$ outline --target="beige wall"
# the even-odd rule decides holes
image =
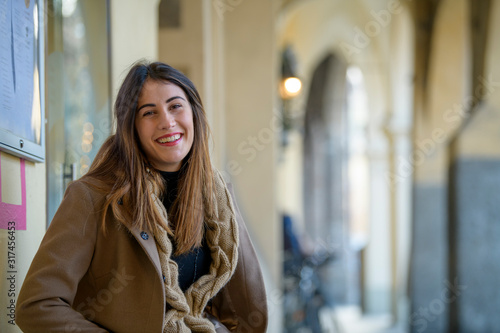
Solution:
[[[224,56],[225,104],[225,139],[226,159],[225,168],[234,183],[239,205],[257,250],[261,257],[264,270],[270,274],[267,287],[270,310],[270,323],[269,332],[281,332],[280,304],[282,264],[282,228],[276,205],[276,151],[279,135],[273,124],[277,86],[276,48],[274,30],[276,10],[276,1],[262,0],[252,1],[240,1],[239,5],[217,17],[224,25]]]
[[[427,97],[427,104],[421,112],[416,113],[417,124],[415,134],[415,149],[414,153],[416,173],[415,181],[434,185],[446,183],[447,179],[448,160],[446,147],[466,118],[467,105],[471,100],[469,79],[471,71],[470,37],[468,29],[468,2],[464,0],[447,0],[440,5],[437,14],[430,57]]]
[[[485,91],[485,101],[476,111],[464,133],[463,137],[460,138],[457,153],[463,156],[471,158],[487,158],[498,159],[500,156],[500,146],[497,144],[493,144],[492,138],[498,137],[498,133],[500,133],[500,68],[498,61],[500,54],[500,16],[500,1],[493,1],[490,16],[490,25],[488,33],[485,73],[480,80],[481,84],[476,89]]]
[[[203,91],[203,79],[204,73],[203,68],[204,64],[203,59],[204,44],[203,37],[203,4],[198,0],[185,0],[181,2],[180,21],[180,28],[163,28],[159,30],[158,37],[158,42],[159,60],[168,64],[180,70],[191,79],[199,91]]]
[[[159,0],[144,0],[140,1],[128,0],[111,0],[110,12],[111,20],[111,68],[112,101],[114,101],[121,83],[131,65],[138,60],[144,58],[151,61],[157,60],[158,56],[158,45],[157,41],[158,31],[158,8]]]
[[[274,60],[275,56],[273,28],[274,10],[272,1],[245,1],[232,11],[225,14],[225,43],[226,119],[226,140],[227,158],[238,166],[233,172],[229,170],[236,187],[237,196],[241,199],[241,209],[247,218],[253,233],[258,237],[254,241],[264,255],[265,260],[275,280],[279,282],[280,270],[281,229],[277,219],[274,188],[275,180],[275,152],[278,135],[272,128],[271,123],[273,116],[276,86]],[[254,25],[258,17],[260,24]]]

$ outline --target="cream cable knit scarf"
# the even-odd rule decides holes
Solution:
[[[208,332],[215,332],[214,325],[202,315],[209,300],[216,295],[223,286],[229,281],[235,270],[238,259],[238,227],[230,194],[220,174],[216,173],[215,178],[216,201],[218,216],[218,220],[206,221],[206,239],[211,251],[212,262],[208,274],[201,277],[183,294],[178,282],[178,265],[171,259],[172,249],[172,244],[165,230],[154,235],[164,278],[164,283],[166,303],[172,307],[166,311],[163,332],[167,333]],[[168,221],[166,210],[158,196],[153,194],[155,204],[159,211],[163,213],[163,217]]]

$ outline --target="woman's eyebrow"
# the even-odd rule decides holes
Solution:
[[[137,111],[137,112],[141,110],[142,108],[147,107],[154,107],[157,105],[153,104],[149,103],[151,104],[145,104],[138,108]]]
[[[177,98],[181,99],[185,101],[185,99],[183,97],[179,96],[176,96],[172,97],[166,100],[166,103],[168,103],[172,101],[173,100],[177,99]]]

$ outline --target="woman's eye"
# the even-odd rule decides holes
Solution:
[[[171,109],[178,109],[182,107],[182,104],[175,104],[171,106]]]
[[[148,116],[153,114],[154,112],[150,110],[151,111],[145,111],[143,114],[143,116]]]

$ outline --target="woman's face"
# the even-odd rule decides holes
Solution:
[[[135,125],[139,138],[141,146],[149,161],[154,168],[163,171],[178,171],[182,165],[182,161],[190,151],[193,144],[194,136],[193,113],[191,106],[183,90],[178,85],[163,81],[155,81],[147,79],[144,84],[138,100],[138,108],[136,112]]]

